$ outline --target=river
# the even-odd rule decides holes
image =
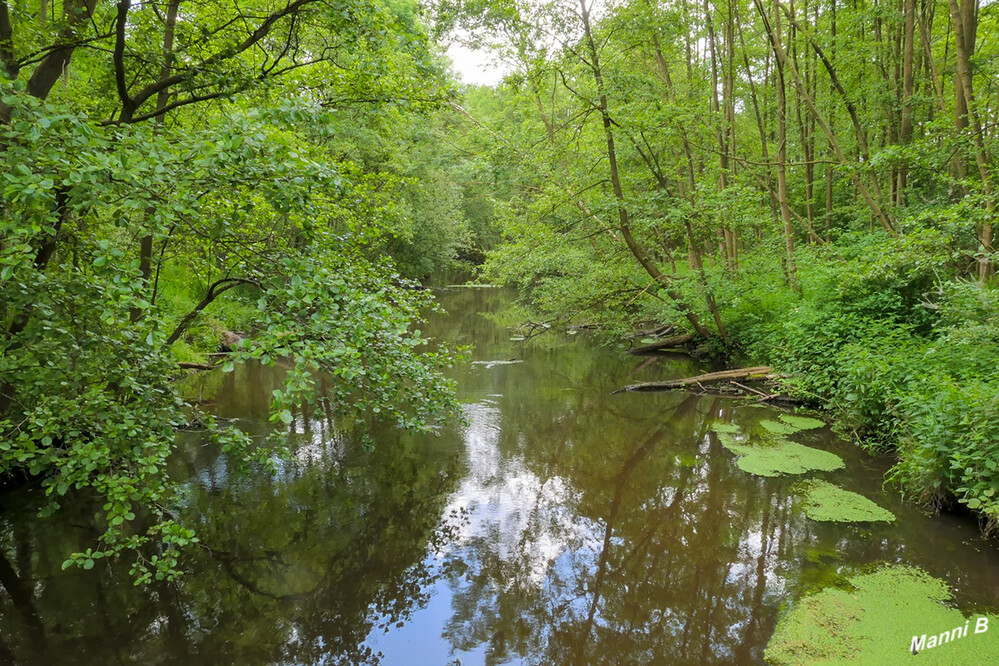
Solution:
[[[847,467],[823,476],[871,499],[899,516],[895,523],[835,524],[807,520],[790,488],[794,478],[763,478],[743,472],[707,426],[714,420],[771,418],[776,410],[743,401],[681,393],[611,394],[625,383],[696,375],[704,366],[683,356],[631,357],[578,335],[550,332],[540,344],[524,345],[491,318],[510,298],[504,290],[467,288],[439,291],[449,315],[433,315],[426,333],[474,347],[470,361],[453,370],[467,423],[417,437],[384,427],[368,442],[342,432],[322,413],[295,414],[293,457],[272,471],[232,469],[226,457],[192,433],[182,433],[171,473],[185,480],[184,520],[196,528],[202,544],[184,561],[187,574],[175,582],[133,587],[126,563],[61,571],[66,553],[94,539],[93,509],[83,501],[42,522],[30,492],[0,495],[0,660],[26,664],[563,664],[574,663],[759,664],[783,607],[877,562],[911,563],[948,582],[962,610],[994,608],[999,595],[999,548],[981,538],[976,523],[966,516],[926,514],[881,485],[890,460],[870,457],[824,428],[798,434],[798,442],[839,454]],[[267,432],[266,408],[280,375],[275,369],[246,366],[220,378],[211,410],[253,434]]]

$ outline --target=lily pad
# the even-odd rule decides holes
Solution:
[[[804,429],[790,424],[772,420],[763,420],[758,424],[771,433],[779,435],[788,435],[796,433]]]
[[[808,430],[820,428],[826,425],[824,422],[820,420],[808,417],[794,415],[782,414],[779,417],[780,420],[789,425],[795,427],[799,430]]]
[[[999,663],[999,642],[991,639],[991,631],[974,634],[979,617],[985,617],[990,630],[999,620],[997,616],[965,616],[962,611],[943,605],[950,595],[946,583],[917,568],[902,566],[892,566],[848,579],[850,589],[829,588],[801,600],[779,622],[765,652],[766,662],[771,665],[847,663],[864,664],[902,664],[918,660],[918,664],[972,664]],[[911,654],[913,637],[926,637],[917,657]],[[953,632],[961,628],[958,638]]]
[[[829,452],[806,446],[784,439],[773,439],[761,444],[751,444],[747,442],[739,442],[731,433],[719,433],[719,440],[725,448],[740,456],[737,462],[739,469],[758,476],[773,477],[789,474],[801,474],[813,471],[833,471],[844,467],[843,460],[838,456]]]
[[[807,517],[815,521],[830,522],[891,522],[895,520],[894,514],[861,495],[841,488],[833,484],[820,480],[810,480],[796,485],[793,490],[804,498],[804,510]]]

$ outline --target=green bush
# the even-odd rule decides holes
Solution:
[[[939,278],[947,275],[947,259],[939,253],[933,233],[897,240],[876,237],[845,239],[834,248],[803,248],[798,295],[779,281],[776,261],[768,268],[759,254],[745,261],[753,276],[723,295],[732,348],[752,363],[766,363],[791,376],[787,389],[835,411],[837,424],[869,448],[894,448],[899,460],[889,476],[910,496],[938,507],[959,502],[983,515],[987,531],[999,527],[999,375],[994,362],[999,353],[999,298],[995,289],[981,283]],[[829,258],[810,256],[827,251]]]
[[[999,377],[960,382],[952,377],[937,377],[932,381],[926,381],[899,401],[903,415],[898,447],[899,461],[892,471],[892,478],[918,498],[939,504],[953,498],[984,516],[987,530],[993,530],[999,522],[999,388]]]

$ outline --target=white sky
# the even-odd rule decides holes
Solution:
[[[469,84],[493,86],[497,85],[509,69],[497,60],[495,55],[484,49],[472,49],[460,43],[452,43],[446,51],[453,64],[453,69],[462,82]]]
[[[461,81],[468,84],[496,86],[504,76],[512,71],[511,65],[500,60],[496,54],[486,49],[473,49],[467,46],[471,36],[466,30],[458,29],[451,35],[451,42],[446,52],[453,64],[453,69]],[[573,30],[578,35],[580,28],[577,26],[557,36],[549,34],[546,39],[548,49],[553,52],[558,49],[558,42],[573,39]],[[603,16],[610,0],[588,0],[591,19],[596,20]],[[578,0],[556,0],[555,5],[563,4],[562,8],[570,13],[577,12]],[[533,13],[527,12],[531,20],[539,20],[545,23],[549,22],[551,17],[544,13]],[[529,11],[532,6],[536,9],[541,6],[540,0],[520,0]]]

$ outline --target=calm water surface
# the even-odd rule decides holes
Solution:
[[[192,434],[184,434],[172,473],[186,480],[185,520],[196,527],[204,546],[190,557],[182,580],[139,589],[131,585],[126,566],[60,571],[65,554],[93,539],[92,509],[82,499],[50,521],[36,520],[34,498],[21,493],[0,496],[0,662],[31,664],[385,664],[758,663],[783,606],[878,561],[914,564],[947,581],[963,610],[994,608],[999,595],[999,549],[981,539],[974,522],[953,516],[927,517],[881,487],[888,462],[869,458],[824,430],[800,434],[798,441],[843,455],[848,467],[826,477],[867,496],[900,516],[894,525],[872,527],[817,524],[805,519],[789,490],[792,480],[757,478],[741,471],[707,428],[714,418],[749,421],[773,416],[773,410],[736,401],[678,393],[610,395],[614,389],[635,381],[687,376],[704,368],[683,357],[637,358],[593,345],[580,334],[540,348],[523,348],[489,318],[510,296],[500,290],[462,289],[440,293],[451,314],[431,321],[432,333],[475,348],[471,362],[453,371],[468,422],[434,437],[377,432],[374,450],[335,428],[323,413],[299,414],[294,422],[296,454],[274,474],[232,469],[225,457]],[[266,407],[280,376],[276,370],[246,367],[224,377],[212,409],[252,433],[267,432]]]

